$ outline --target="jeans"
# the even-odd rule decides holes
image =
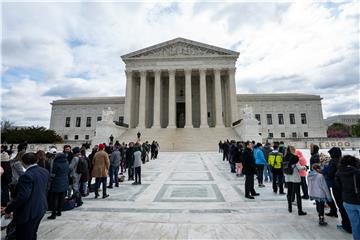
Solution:
[[[265,181],[272,181],[273,177],[271,170],[271,167],[269,165],[265,165],[264,168]]]
[[[141,166],[137,167],[135,167],[135,182],[140,183],[141,183]]]
[[[115,186],[119,186],[118,171],[119,173],[119,166],[110,166],[109,171],[109,177],[110,179],[109,186],[113,187],[112,186],[115,181]]]
[[[319,217],[324,217],[324,206],[325,202],[323,201],[317,201],[316,199],[316,209],[318,213]]]
[[[298,212],[302,212],[302,204],[300,192],[300,183],[291,182],[287,182],[288,188],[287,197],[288,205],[289,209],[292,209],[292,203],[293,195],[296,195],[296,199],[297,203]]]
[[[343,205],[341,189],[340,189],[335,186],[333,186],[333,194],[337,205],[339,209],[340,215],[341,213],[341,222],[342,228],[346,231],[350,233],[352,232],[351,225],[348,215]]]
[[[346,211],[351,223],[352,229],[353,239],[356,240],[360,240],[360,205],[358,204],[352,204],[344,202],[343,201],[343,205]]]
[[[236,173],[240,175],[241,173],[242,175],[242,171],[243,165],[242,163],[236,163]]]
[[[264,165],[262,164],[257,164],[256,166],[257,170],[257,174],[258,182],[259,186],[261,184],[263,184],[263,179]]]
[[[85,196],[86,195],[89,193],[88,185],[88,181],[85,181],[81,183],[82,188],[82,192]]]
[[[306,181],[306,177],[305,176],[301,176],[301,186],[303,194],[305,197],[309,197],[308,192],[308,186]]]
[[[99,188],[101,183],[102,183],[102,188],[103,196],[106,196],[106,189],[107,177],[97,177],[95,183],[95,196],[99,196],[98,191]]]
[[[283,181],[284,176],[283,173],[282,169],[276,169],[274,167],[272,172],[273,174],[273,191],[276,193],[279,186],[279,192],[282,193],[284,192]]]
[[[230,161],[229,165],[230,163],[230,171],[231,173],[235,173],[236,172],[235,169],[235,163],[231,163]]]
[[[245,196],[249,196],[250,194],[254,195],[256,193],[254,187],[254,175],[246,175],[245,178]]]
[[[128,180],[133,180],[134,178],[134,167],[133,166],[129,166],[128,169]]]

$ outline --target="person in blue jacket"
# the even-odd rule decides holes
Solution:
[[[257,170],[258,186],[261,187],[265,187],[265,185],[263,183],[263,179],[264,167],[267,163],[264,153],[261,148],[262,148],[262,144],[261,143],[257,143],[254,148],[253,152],[255,160]]]

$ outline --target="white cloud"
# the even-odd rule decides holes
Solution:
[[[256,92],[299,92],[319,94],[323,97],[324,115],[358,111],[359,83],[359,42],[359,23],[358,4],[345,2],[328,8],[327,4],[304,1],[296,4],[256,3],[192,3],[188,2],[132,3],[3,3],[3,30],[2,75],[6,77],[2,87],[2,116],[20,124],[39,124],[48,126],[50,114],[50,102],[58,97],[96,96],[109,96],[124,95],[125,84],[124,65],[119,56],[176,37],[183,37],[227,48],[233,47],[241,53],[237,66],[237,93]],[[15,67],[36,69],[46,74],[44,79],[33,79],[31,75],[6,76],[6,72]],[[339,96],[342,100],[336,101]]]

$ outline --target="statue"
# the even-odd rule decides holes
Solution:
[[[252,107],[251,107],[246,104],[245,106],[246,107],[242,109],[243,120],[244,119],[254,119],[253,111]]]
[[[109,138],[110,140],[110,144],[113,143],[114,138],[112,134],[111,134]]]
[[[140,141],[141,133],[139,131],[137,134],[138,141]]]
[[[102,121],[109,122],[111,122],[112,124],[114,116],[114,110],[113,112],[109,106],[108,108],[103,110],[102,113]]]

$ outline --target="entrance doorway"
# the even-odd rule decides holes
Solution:
[[[176,124],[177,128],[184,128],[185,124],[185,103],[183,102],[180,102],[176,103]]]

